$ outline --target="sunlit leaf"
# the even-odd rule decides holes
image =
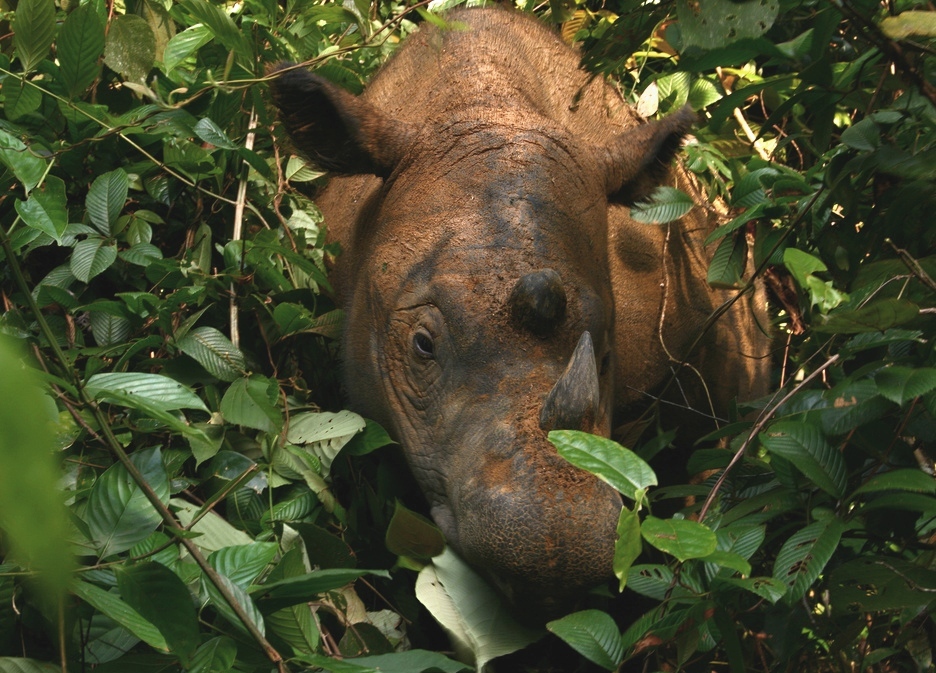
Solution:
[[[112,372],[97,374],[91,377],[86,384],[88,394],[99,399],[106,399],[109,392],[121,392],[141,398],[167,411],[186,408],[208,411],[204,403],[192,390],[175,380],[163,375],[131,372]]]
[[[617,539],[615,545],[615,551],[613,563],[613,568],[615,575],[619,580],[619,591],[623,591],[626,585],[629,572],[633,563],[640,555],[642,548],[639,518],[637,512],[622,506],[616,529]]]
[[[641,524],[641,534],[648,543],[660,550],[673,556],[682,561],[694,558],[702,558],[710,555],[715,551],[717,544],[716,536],[707,526],[694,521],[683,519],[660,519],[649,515]]]
[[[559,455],[578,467],[591,472],[630,499],[636,500],[640,491],[657,484],[656,476],[648,464],[634,453],[611,440],[579,431],[565,430],[554,430],[549,433],[548,438],[556,447]]]
[[[130,82],[144,84],[155,60],[156,44],[152,29],[145,19],[135,14],[122,14],[114,17],[109,23],[104,54],[104,60],[108,67],[122,75],[124,79]]]

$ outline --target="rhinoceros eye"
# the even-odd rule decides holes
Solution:
[[[413,346],[416,353],[423,358],[429,359],[434,357],[434,344],[432,338],[429,333],[424,330],[418,330],[413,337]]]

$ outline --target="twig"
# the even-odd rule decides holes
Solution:
[[[234,242],[242,239],[244,209],[246,201],[246,193],[249,174],[249,164],[244,160],[243,174],[240,181],[235,206],[235,213],[232,238]],[[230,286],[229,312],[230,320],[230,335],[231,341],[235,348],[239,348],[239,316],[235,283],[232,279]],[[257,126],[257,116],[256,109],[252,107],[244,146],[247,151],[253,150],[256,135],[255,130]]]
[[[764,161],[770,161],[770,155],[756,144],[757,136],[744,117],[742,112],[739,107],[735,107],[733,111],[733,115],[736,120],[755,151]],[[721,67],[716,67],[716,72],[727,95],[732,93],[730,87],[722,73]]]

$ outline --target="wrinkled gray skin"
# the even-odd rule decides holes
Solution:
[[[659,392],[722,296],[704,283],[708,257],[700,242],[716,223],[713,214],[699,206],[681,222],[661,227],[632,223],[627,205],[647,196],[661,180],[698,194],[683,170],[666,168],[695,117],[688,109],[655,123],[642,123],[610,86],[578,69],[579,56],[542,25],[525,15],[496,8],[451,12],[452,31],[423,25],[357,99],[301,69],[283,70],[270,86],[294,145],[322,167],[347,176],[334,179],[319,202],[331,237],[344,247],[333,278],[346,314],[344,377],[352,408],[382,424],[398,439],[449,543],[516,602],[548,608],[610,577],[620,496],[603,482],[561,460],[545,436],[550,429],[578,429],[608,435],[613,424],[628,421]],[[669,387],[676,407],[699,407],[699,417],[725,409],[731,397],[758,393],[767,347],[748,306],[739,306],[709,332],[682,373],[686,381]]]

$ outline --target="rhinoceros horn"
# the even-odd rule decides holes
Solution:
[[[583,430],[588,431],[592,429],[597,419],[600,400],[600,388],[592,340],[589,332],[584,330],[565,370],[546,398],[540,414],[540,427],[546,431],[562,429]]]

